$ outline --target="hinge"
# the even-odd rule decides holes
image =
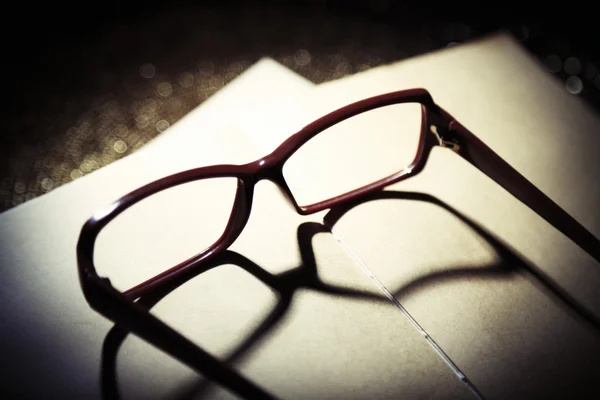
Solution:
[[[452,138],[448,137],[449,135],[442,133],[444,130],[435,125],[431,125],[431,132],[436,135],[436,136],[439,141],[439,145],[443,147],[448,148],[458,153],[461,148],[459,140],[453,137]]]
[[[461,147],[460,146],[457,139],[453,139],[450,141],[445,140],[442,138],[440,138],[440,145],[443,147],[448,148],[456,152],[459,152]]]

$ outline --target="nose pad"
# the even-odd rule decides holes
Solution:
[[[280,193],[287,199],[287,202],[295,212],[299,213],[300,210],[284,178],[282,174],[276,174],[278,175],[269,179],[277,188]]]
[[[280,186],[281,185],[276,184],[277,187],[280,193],[282,193],[286,198],[288,201],[288,202],[293,209],[296,210],[297,206],[295,201],[291,193],[288,188],[285,189]]]

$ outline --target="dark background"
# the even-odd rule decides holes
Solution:
[[[26,2],[7,6],[1,32],[3,56],[1,73],[6,104],[2,106],[5,128],[0,135],[0,211],[11,208],[103,166],[136,150],[195,107],[263,56],[269,56],[316,83],[322,82],[482,36],[500,29],[509,30],[563,82],[570,82],[566,88],[596,108],[600,105],[600,79],[595,63],[598,57],[595,13],[590,6],[573,2],[535,4],[524,2],[448,3],[340,0],[336,1],[245,2],[239,1],[197,2],[158,2],[148,1],[33,4]]]

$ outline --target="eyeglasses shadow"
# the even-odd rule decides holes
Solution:
[[[501,260],[491,268],[483,269],[479,267],[463,268],[442,271],[419,278],[397,290],[394,294],[396,298],[400,298],[441,280],[484,277],[485,280],[491,276],[505,276],[509,273],[523,272],[528,274],[534,284],[560,307],[570,311],[579,320],[600,332],[600,320],[597,316],[557,283],[547,274],[514,250],[509,245],[480,225],[446,203],[431,195],[419,192],[397,191],[383,191],[372,193],[359,200],[331,210],[324,218],[324,224],[332,229],[343,216],[354,208],[362,204],[382,200],[409,200],[426,202],[438,206],[451,213],[483,239],[492,247]]]
[[[149,310],[171,292],[189,280],[207,271],[222,265],[236,265],[248,272],[277,293],[279,302],[270,313],[236,349],[226,357],[224,364],[231,365],[241,360],[250,350],[268,337],[268,333],[276,327],[286,313],[297,290],[308,289],[327,294],[365,301],[390,302],[386,297],[328,284],[319,279],[312,243],[313,237],[320,233],[330,233],[337,222],[347,213],[361,204],[381,200],[408,200],[425,202],[438,206],[454,215],[494,249],[500,261],[494,265],[462,267],[449,269],[423,276],[393,291],[393,295],[398,299],[423,290],[431,285],[460,279],[498,279],[509,278],[517,273],[525,272],[531,277],[536,286],[558,305],[571,312],[575,317],[600,333],[600,320],[589,310],[552,280],[549,276],[519,255],[500,239],[472,220],[438,198],[424,193],[392,191],[387,190],[370,194],[355,201],[330,210],[324,217],[324,224],[309,222],[301,224],[296,232],[302,262],[300,266],[279,274],[272,274],[241,254],[228,250],[157,290],[139,298],[138,302]],[[115,325],[108,333],[103,344],[101,363],[101,386],[103,399],[121,399],[117,384],[116,361],[119,348],[129,333]],[[205,379],[200,382],[194,381],[177,391],[177,399],[201,398],[213,384]]]

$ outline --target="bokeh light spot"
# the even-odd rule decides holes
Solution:
[[[564,69],[567,74],[572,75],[576,75],[580,73],[581,71],[581,62],[575,57],[568,57],[565,61],[564,65]]]
[[[191,73],[187,72],[185,72],[180,75],[179,80],[180,85],[185,88],[188,88],[194,85],[194,77]]]
[[[121,154],[125,152],[127,149],[127,144],[122,140],[118,140],[114,143],[113,148],[115,151],[116,152]]]
[[[160,96],[167,97],[171,95],[173,90],[172,85],[168,82],[161,82],[157,87],[157,92]]]
[[[156,70],[153,64],[149,63],[145,63],[140,67],[139,71],[140,75],[144,78],[149,79],[155,76]]]
[[[295,52],[294,59],[295,63],[300,66],[304,66],[309,64],[311,60],[311,56],[309,52],[305,49],[301,49]]]
[[[158,132],[163,132],[167,129],[168,129],[170,125],[168,121],[164,120],[159,120],[156,124],[156,128]]]
[[[574,94],[580,94],[583,89],[583,83],[579,77],[575,76],[571,76],[567,79],[566,84],[566,88],[569,93]]]
[[[545,60],[545,64],[548,70],[554,73],[556,73],[560,71],[562,67],[562,63],[561,58],[554,54],[551,55],[547,56]]]

